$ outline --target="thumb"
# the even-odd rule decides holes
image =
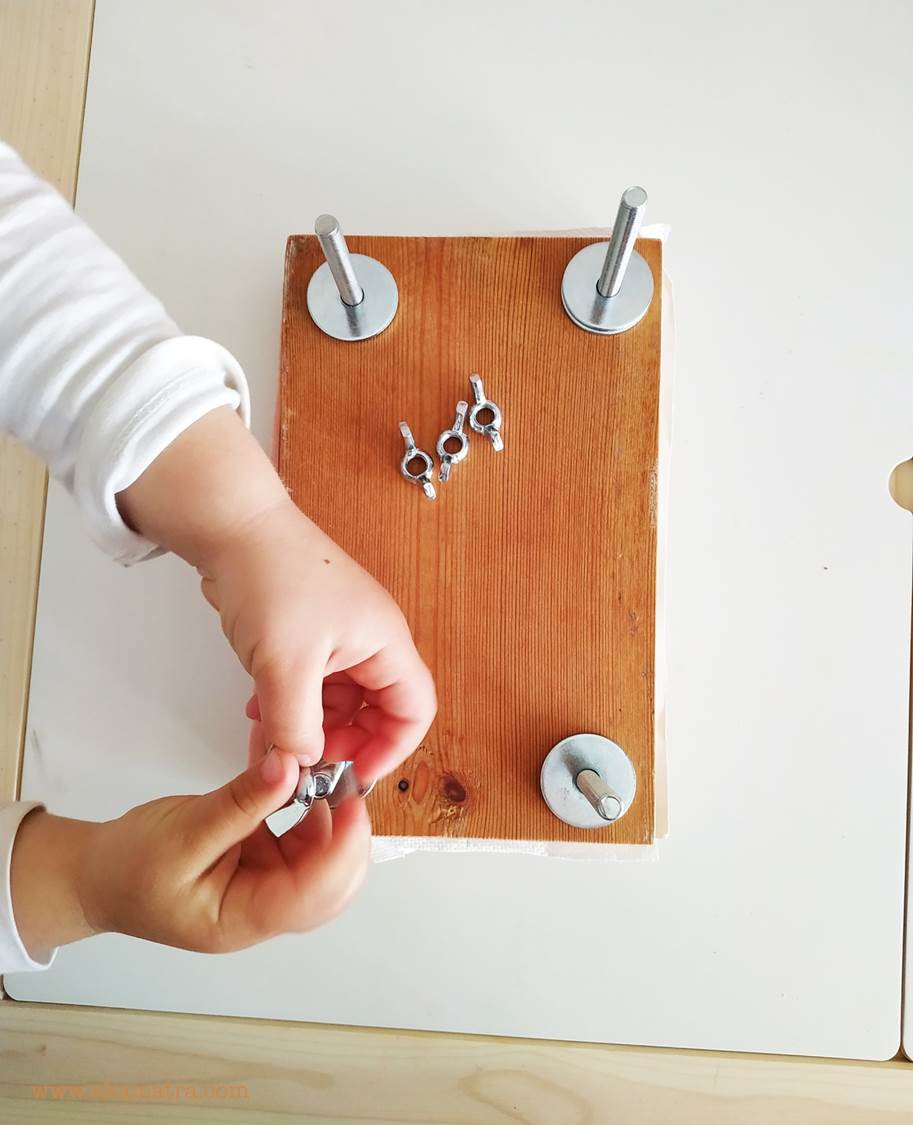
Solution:
[[[292,667],[285,666],[274,660],[253,670],[255,689],[267,744],[273,744],[294,755],[302,765],[314,765],[321,759],[324,749],[323,712],[323,669],[313,665]]]
[[[199,848],[200,858],[207,863],[214,862],[229,849],[249,836],[269,815],[288,801],[296,789],[300,773],[299,766],[292,756],[274,747],[254,765],[221,788],[195,799],[193,809],[193,826],[189,833]]]

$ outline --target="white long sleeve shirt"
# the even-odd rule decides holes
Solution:
[[[161,305],[118,258],[78,217],[54,189],[34,175],[11,148],[0,141],[0,431],[12,433],[32,448],[75,498],[90,537],[117,562],[128,565],[157,553],[156,545],[129,529],[118,513],[115,495],[130,485],[180,433],[211,410],[228,405],[249,422],[249,398],[243,371],[228,351],[208,339],[182,335]],[[37,802],[0,803],[0,973],[46,968],[54,954],[35,961],[24,948],[15,924],[10,891],[10,862],[18,825]]]

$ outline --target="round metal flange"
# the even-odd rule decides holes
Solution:
[[[352,253],[351,262],[364,293],[363,300],[356,306],[346,305],[342,300],[328,264],[322,263],[311,277],[307,292],[308,310],[315,324],[324,332],[333,338],[345,341],[363,340],[378,335],[392,322],[398,308],[398,288],[392,274],[382,263],[368,256]]]
[[[566,312],[578,326],[588,331],[601,334],[616,334],[632,328],[644,317],[652,302],[654,287],[652,271],[644,258],[636,251],[632,252],[620,290],[615,297],[605,298],[599,294],[597,287],[607,250],[607,243],[593,243],[580,250],[568,263],[562,281],[562,301]]]
[[[540,774],[540,789],[549,809],[562,821],[578,829],[603,828],[623,817],[632,803],[636,792],[636,774],[632,763],[620,746],[609,739],[595,734],[578,734],[565,739],[554,746],[544,760]],[[601,816],[576,784],[577,775],[586,770],[591,770],[598,774],[619,801],[621,811],[610,821]]]

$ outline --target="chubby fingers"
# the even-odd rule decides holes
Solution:
[[[306,931],[327,922],[347,906],[364,879],[370,852],[370,823],[362,800],[352,799],[331,811],[325,802],[316,802],[302,822],[273,843],[278,854],[275,862],[240,868],[225,892],[220,913],[224,929],[231,935],[227,948],[238,948],[277,933]]]
[[[252,666],[259,717],[263,724],[267,744],[272,743],[295,756],[301,765],[313,765],[322,758],[324,750],[323,715],[323,682],[326,663],[310,659],[306,662],[289,662],[276,657],[265,656],[260,660],[255,656]]]
[[[279,839],[280,848],[302,896],[307,898],[308,925],[316,925],[334,916],[347,905],[363,882],[370,857],[371,825],[364,801],[352,797],[332,811],[325,802],[316,802],[303,822]],[[297,910],[296,902],[289,902],[288,909]],[[315,914],[320,921],[311,921]]]
[[[248,766],[252,767],[266,755],[268,746],[265,737],[262,724],[259,719],[248,715],[255,720],[251,723],[248,742]]]
[[[365,661],[345,670],[346,676],[363,690],[364,707],[354,713],[350,724],[326,730],[324,755],[331,760],[355,760],[360,781],[370,783],[390,772],[415,750],[429,729],[436,712],[436,695],[431,674],[410,642],[387,646]]]
[[[364,689],[352,680],[346,672],[332,674],[325,679],[323,688],[324,732],[349,724],[364,704]]]
[[[220,788],[194,799],[190,821],[185,831],[187,843],[192,848],[201,866],[205,867],[214,863],[227,851],[256,831],[267,816],[287,802],[295,791],[301,773],[297,763],[291,755],[275,748],[252,763],[247,770]]]
[[[337,673],[326,678],[323,684],[322,698],[323,706],[323,726],[325,731],[348,724],[364,704],[364,691],[360,686],[352,682],[345,673]],[[245,704],[245,714],[252,724],[248,747],[248,764],[252,765],[266,754],[268,744],[263,731],[261,714],[258,697],[255,693]]]

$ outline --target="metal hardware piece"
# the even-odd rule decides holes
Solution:
[[[400,422],[399,426],[405,445],[405,452],[400,463],[401,474],[408,480],[421,486],[426,497],[430,500],[435,500],[436,492],[432,482],[433,460],[429,454],[417,448],[411,429],[406,422]],[[424,464],[424,468],[419,472],[412,471],[409,466],[415,459]]]
[[[328,807],[334,809],[352,796],[366,797],[375,785],[361,786],[357,780],[352,761],[333,763],[321,762],[311,768],[302,767],[296,792],[289,802],[266,818],[265,822],[274,836],[280,836],[294,827],[308,815],[316,800],[326,800]]]
[[[591,769],[583,769],[575,779],[575,784],[602,818],[609,822],[617,820],[622,811],[622,803],[619,797],[611,791],[599,774]]]
[[[477,374],[471,374],[470,378],[475,402],[469,414],[469,422],[473,430],[488,437],[495,451],[500,451],[504,449],[503,439],[500,432],[502,425],[502,416],[500,408],[492,401],[486,397],[481,377]],[[479,420],[479,414],[484,411],[489,411],[492,416],[490,420],[483,422]]]
[[[378,261],[366,255],[350,254],[338,221],[332,215],[320,215],[315,224],[315,232],[327,260],[312,274],[307,291],[308,310],[316,326],[333,338],[345,341],[364,340],[379,334],[392,322],[398,308],[398,288],[390,271]]]
[[[317,789],[314,775],[309,768],[301,767],[298,784],[294,794],[287,804],[266,817],[265,822],[270,831],[277,837],[292,829],[308,814],[317,796]]]
[[[320,215],[315,224],[315,231],[342,301],[348,306],[358,306],[364,298],[364,293],[357,280],[344,236],[335,217],[328,215]]]
[[[562,821],[578,829],[604,828],[621,818],[630,807],[636,792],[636,774],[632,763],[621,747],[609,739],[596,734],[578,734],[565,739],[554,746],[544,760],[540,774],[540,790],[550,810]]]
[[[467,436],[464,432],[464,426],[468,409],[468,402],[461,400],[457,404],[454,424],[451,428],[442,432],[439,437],[436,446],[436,451],[441,461],[439,476],[440,481],[444,483],[448,480],[453,466],[466,458],[469,451],[469,441]],[[447,449],[447,442],[457,441],[459,445],[458,450],[452,452]]]
[[[353,796],[365,798],[372,792],[375,783],[363,786],[359,783],[352,762],[342,762],[315,768],[315,777],[317,782],[318,798],[323,787],[322,779],[325,770],[329,771],[327,778],[325,798],[329,807],[334,809]]]
[[[305,813],[309,811],[314,801],[318,796],[315,776],[309,768],[304,767],[300,770],[298,785],[292,800],[302,806]]]
[[[644,258],[634,249],[647,201],[647,193],[641,187],[630,187],[622,195],[609,243],[593,243],[580,250],[568,263],[562,281],[562,303],[569,317],[581,328],[599,334],[616,334],[632,328],[644,317],[652,302],[654,287],[652,271]]]

